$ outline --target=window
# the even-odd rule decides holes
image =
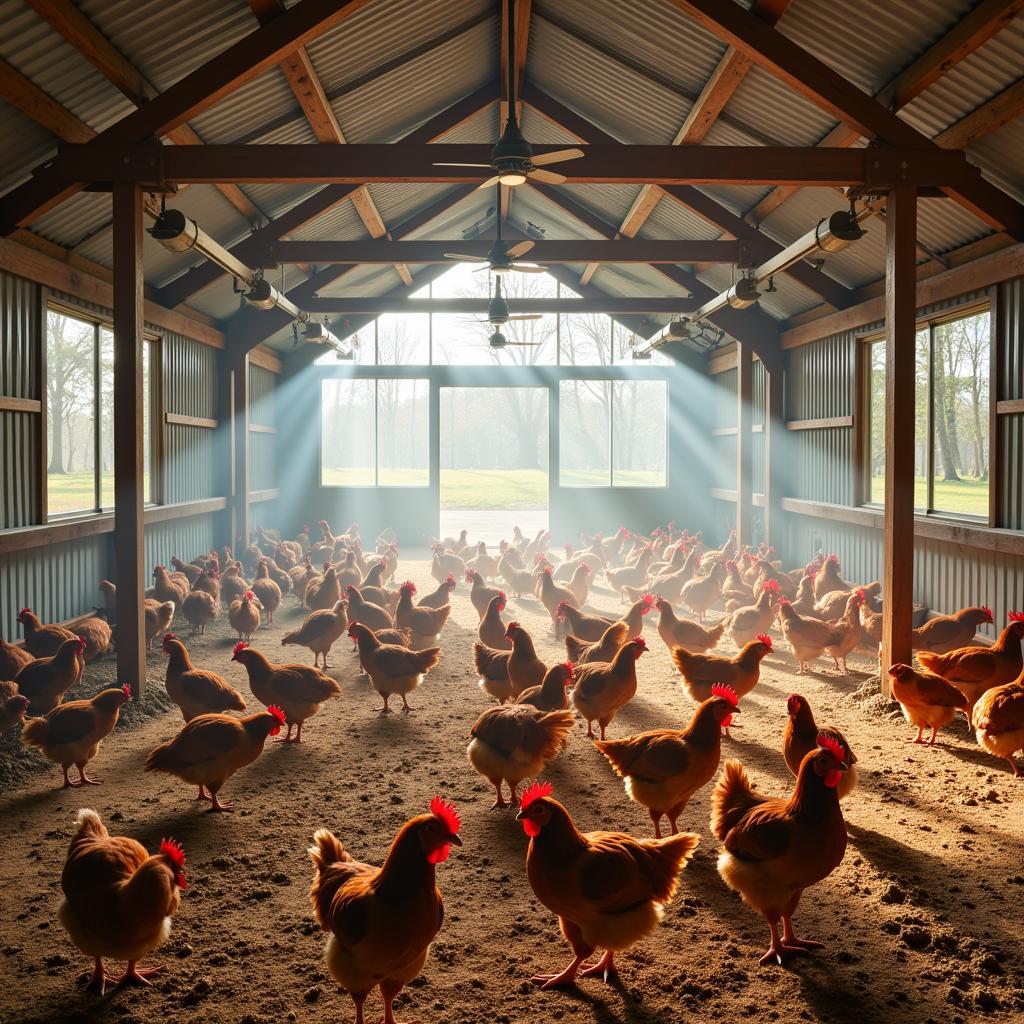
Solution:
[[[113,332],[105,325],[51,308],[47,315],[47,503],[49,516],[112,510],[114,503],[113,375]],[[151,462],[151,421],[153,379],[150,340],[143,344],[143,389],[144,501],[153,501]]]
[[[667,487],[667,384],[663,381],[627,381],[567,380],[560,383],[559,404],[560,486]]]
[[[922,511],[974,517],[988,516],[989,382],[990,317],[988,309],[923,326],[917,331],[915,351],[915,414],[914,459],[915,507]],[[885,436],[885,340],[870,341],[866,359],[868,386],[868,444],[865,495],[868,502],[881,504],[884,500]]]
[[[429,482],[428,436],[429,382],[423,379],[388,379],[327,379],[322,382],[321,482],[325,486],[427,486]]]

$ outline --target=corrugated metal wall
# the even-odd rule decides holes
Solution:
[[[918,537],[915,542],[915,599],[936,611],[949,612],[970,603],[983,603],[993,607],[997,627],[1006,622],[1006,612],[1024,607],[1024,560],[986,550]],[[786,419],[829,418],[853,414],[857,337],[851,330],[790,351],[786,375]],[[787,517],[785,554],[788,561],[807,561],[818,551],[839,554],[845,578],[863,583],[880,577],[882,569],[882,530],[840,523],[831,520],[794,514]],[[852,430],[846,427],[794,432],[792,497],[845,505],[851,501]],[[1002,387],[998,399],[1024,398],[1024,278],[999,286],[996,322],[1000,337]],[[1000,527],[1024,529],[1024,415],[1000,416],[1001,464],[993,469],[1001,484]],[[918,310],[922,317],[985,299],[991,293],[982,290]],[[870,333],[879,323],[856,333]],[[987,626],[987,636],[998,632]]]
[[[100,604],[99,581],[114,574],[112,532],[0,556],[0,631],[6,637],[21,636],[15,619],[21,607],[30,606],[46,621],[56,621],[86,612]],[[45,292],[38,284],[0,272],[0,396],[39,400],[41,396],[38,335]],[[217,421],[218,360],[216,350],[184,336],[148,325],[161,340],[163,405],[165,412]],[[0,530],[40,524],[41,510],[35,474],[38,461],[35,413],[0,413]],[[164,424],[167,504],[220,496],[224,485],[216,474],[218,431],[205,427]],[[216,512],[150,525],[144,538],[146,567],[165,561],[173,554],[189,559],[209,549],[216,539]],[[255,422],[273,423],[272,400],[274,374],[253,366],[251,378]],[[255,456],[261,475],[250,484],[255,489],[273,487],[274,434],[260,434]],[[54,292],[53,300],[109,319],[109,310]]]
[[[0,273],[0,397],[40,400],[38,335],[40,322],[39,289],[27,281],[5,273]],[[38,521],[40,508],[36,468],[39,462],[36,414],[10,411],[0,414],[0,529],[26,526]]]
[[[998,290],[1001,342],[1000,393],[991,398],[1001,400],[1024,400],[1024,279],[1016,279],[1002,284]],[[1024,463],[1024,414],[1002,415],[998,420],[1000,463],[993,470],[1001,481],[999,520],[1004,527],[1024,530],[1024,472],[1021,468]]]
[[[165,410],[170,413],[206,419],[217,419],[217,357],[214,349],[177,334],[163,332],[163,369]],[[191,501],[217,496],[221,487],[216,480],[215,465],[216,430],[207,428],[168,423],[165,436],[167,503]]]
[[[276,480],[276,458],[277,434],[251,431],[249,437],[249,458],[250,490],[257,491],[274,488]],[[275,377],[273,373],[261,367],[249,364],[250,424],[268,427],[276,427],[274,400]]]

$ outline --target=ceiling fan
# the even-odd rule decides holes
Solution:
[[[499,183],[495,186],[498,192],[496,232],[496,239],[485,257],[453,253],[445,253],[445,258],[466,262],[483,263],[476,272],[487,269],[498,276],[513,271],[527,273],[545,273],[545,268],[535,264],[518,262],[518,258],[530,250],[536,244],[531,240],[525,240],[507,248],[502,239],[501,232],[502,219],[501,214],[500,191],[501,187]]]
[[[485,322],[499,329],[506,324],[513,321],[526,321],[542,319],[543,314],[538,313],[530,314],[510,314],[508,303],[502,293],[501,284],[501,276],[495,276],[495,293],[489,300],[486,320],[480,322]],[[534,344],[522,342],[517,344]],[[495,333],[500,335],[500,330]]]
[[[574,147],[534,156],[532,147],[522,134],[516,119],[516,58],[515,35],[515,0],[509,0],[507,33],[508,115],[502,135],[492,150],[490,164],[462,163],[435,163],[434,166],[489,168],[495,173],[478,187],[482,189],[497,183],[512,187],[518,186],[530,179],[549,184],[562,184],[567,180],[565,175],[544,169],[546,165],[584,157],[584,150]]]
[[[510,341],[500,330],[496,329],[487,339],[490,348],[500,350],[509,346],[534,347],[542,343],[536,342]]]

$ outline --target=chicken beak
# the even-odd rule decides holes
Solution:
[[[849,770],[849,765],[844,761],[839,763],[839,770],[844,772]]]
[[[463,843],[459,835],[454,833],[453,833],[448,836],[448,841],[457,846],[462,847]]]
[[[524,820],[523,810],[519,810],[516,815],[514,821],[520,822]]]
[[[735,715],[736,714],[740,713],[741,709],[737,706],[734,706],[731,711],[731,714]]]

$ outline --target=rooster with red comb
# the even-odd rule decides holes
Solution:
[[[531,980],[545,989],[574,983],[577,976],[603,975],[606,981],[615,970],[614,954],[631,946],[654,930],[677,889],[679,876],[698,845],[699,837],[692,833],[682,833],[661,839],[638,839],[621,832],[599,831],[580,833],[566,808],[552,797],[550,783],[535,783],[524,791],[518,818],[530,840],[526,858],[527,875],[537,899],[559,917],[560,929],[573,951],[573,961],[561,972],[537,975]],[[585,963],[596,950],[604,951],[594,964]]]
[[[744,767],[736,760],[727,761],[712,796],[711,829],[725,847],[718,860],[718,871],[724,881],[767,920],[771,935],[770,947],[760,959],[760,964],[782,963],[790,957],[824,946],[821,942],[797,937],[791,921],[805,889],[829,876],[844,858],[848,834],[839,802],[839,787],[848,768],[844,747],[834,734],[823,732],[818,734],[816,746],[803,757],[790,798],[767,798],[753,789]]]
[[[446,861],[453,845],[462,847],[459,816],[454,806],[435,796],[428,813],[413,818],[399,830],[380,868],[356,861],[331,831],[319,828],[308,851],[315,868],[310,895],[316,921],[330,936],[326,949],[327,966],[333,978],[348,991],[355,1005],[356,1024],[364,1024],[364,1001],[374,988],[379,988],[384,1004],[384,1024],[396,1024],[392,1004],[398,992],[421,972],[430,946],[443,921],[443,904],[435,875],[436,865]]]

